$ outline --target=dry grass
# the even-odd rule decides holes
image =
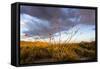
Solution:
[[[31,63],[35,63],[48,62],[52,62],[67,61],[71,61],[86,60],[91,60],[95,58],[95,42],[86,43],[84,42],[80,43],[64,44],[59,44],[61,45],[57,44],[51,44],[44,42],[21,42],[20,51],[20,63],[22,64]]]

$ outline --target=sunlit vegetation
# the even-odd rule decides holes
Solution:
[[[91,60],[95,58],[95,44],[94,40],[93,42],[85,42],[77,43],[73,43],[63,44],[65,43],[58,45],[60,44],[50,44],[46,42],[47,43],[43,42],[38,42],[40,41],[36,42],[27,42],[23,41],[23,43],[21,40],[20,53],[20,63],[23,64],[30,63],[34,63],[49,62],[54,62],[67,61],[65,62],[70,61],[74,61],[87,60]]]
[[[62,35],[59,31],[59,38],[58,42],[56,42],[54,37],[52,36],[53,34],[49,32],[48,33],[49,40],[48,42],[44,40],[42,42],[38,37],[38,41],[37,39],[34,41],[20,41],[20,63],[23,64],[37,63],[50,62],[60,62],[64,61],[68,62],[73,61],[81,61],[88,60],[92,60],[94,59],[96,54],[94,53],[96,53],[95,50],[96,50],[95,41],[87,42],[80,42],[80,43],[78,42],[74,43],[76,42],[72,43],[71,41],[73,38],[74,37],[75,37],[79,30],[79,28],[77,28],[77,29],[71,32],[69,37],[67,39],[65,36],[66,40],[62,42],[61,39],[61,35]],[[40,36],[39,34],[36,35]],[[67,36],[67,33],[66,34]]]

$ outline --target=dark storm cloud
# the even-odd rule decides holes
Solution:
[[[53,34],[64,30],[68,30],[70,28],[74,26],[74,23],[71,21],[67,19],[65,20],[59,19],[61,18],[57,19],[56,18],[50,21],[41,19],[37,17],[32,16],[25,14],[21,14],[21,19],[24,24],[25,24],[25,28],[29,29],[26,31],[26,30],[22,32],[25,33],[26,33],[32,36],[33,35],[42,35],[46,37],[48,37],[48,36]],[[22,27],[21,27],[22,29],[24,28]]]
[[[79,11],[81,17],[80,20],[81,23],[93,25],[95,24],[95,10],[82,9]]]
[[[58,8],[52,8],[40,7],[26,6],[22,6],[21,9],[21,13],[25,13],[30,15],[33,16],[44,19],[50,19],[55,15],[57,14],[58,17],[58,15],[61,16],[59,14],[60,12]]]
[[[29,14],[29,15],[41,18],[48,18],[48,16],[44,11],[41,7],[37,7],[27,6],[22,6],[21,9],[21,13]],[[41,10],[41,11],[40,12],[40,10]],[[45,13],[45,14],[44,14],[44,13]],[[45,15],[46,14],[46,16]]]
[[[20,8],[21,13],[29,14],[29,15],[40,18],[45,19],[52,20],[50,19],[59,18],[65,19],[75,17],[77,12],[76,10],[66,8],[65,10],[65,8],[61,8],[49,7],[40,7],[26,6],[21,6],[21,10]],[[69,13],[66,13],[67,12]]]
[[[48,7],[37,7],[33,6],[35,7],[31,6],[21,6],[21,10],[20,8],[21,13],[25,13],[30,15],[33,16],[38,17],[43,19],[47,19],[50,20],[54,18],[60,18],[64,19],[78,17],[80,16],[80,23],[88,23],[86,24],[90,23],[88,24],[94,24],[95,22],[95,11],[94,10],[86,9],[78,9],[68,8],[64,9],[66,8],[62,8]]]
[[[27,33],[31,35],[38,35],[36,34],[42,35],[46,37],[48,37],[48,35],[57,33],[58,32],[66,30],[66,31],[73,27],[73,26],[77,26],[76,25],[81,23],[83,24],[94,25],[95,23],[95,11],[93,10],[80,9],[64,8],[47,7],[37,7],[33,6],[35,7],[31,6],[21,6],[20,13],[23,16],[21,20],[25,19],[24,20],[24,24],[25,22],[27,26],[25,27],[29,30],[28,31],[24,31],[24,33]],[[30,15],[29,17],[26,15]],[[28,18],[25,18],[26,17]]]

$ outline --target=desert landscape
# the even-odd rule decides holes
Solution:
[[[96,37],[95,15],[95,10],[91,9],[87,9],[71,8],[66,8],[58,7],[60,8],[52,7],[28,6],[21,6],[20,9],[20,46],[20,64],[30,64],[34,63],[57,62],[72,62],[79,61],[94,60],[96,57]]]
[[[35,63],[48,62],[53,62],[68,61],[76,61],[89,60],[93,60],[95,57],[95,41],[89,42],[74,43],[70,44],[72,43],[66,44],[59,44],[61,45],[57,44],[51,44],[44,42],[38,42],[40,41],[36,42],[29,42],[21,41],[20,46],[20,54],[21,52],[20,57],[21,64]]]

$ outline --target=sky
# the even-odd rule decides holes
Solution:
[[[54,40],[59,43],[59,38],[61,42],[67,41],[66,40],[71,38],[70,42],[74,42],[89,41],[94,41],[95,39],[95,10],[91,9],[86,9],[70,8],[61,8],[51,7],[31,6],[20,6],[20,26],[21,30],[20,28],[21,41],[34,41],[38,40],[43,41],[49,41],[51,37],[53,42]]]

